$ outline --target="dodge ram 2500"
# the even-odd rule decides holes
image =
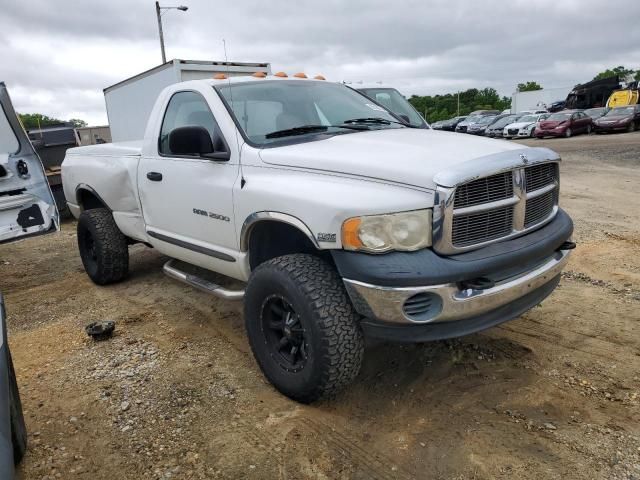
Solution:
[[[559,206],[559,156],[547,148],[525,148],[502,141],[415,128],[400,121],[379,104],[345,86],[325,81],[258,74],[254,76],[188,81],[166,87],[158,98],[141,141],[70,148],[62,167],[64,190],[71,212],[78,218],[77,237],[82,262],[92,281],[101,285],[122,280],[129,270],[128,244],[141,242],[172,258],[163,268],[169,276],[226,299],[244,299],[244,318],[250,346],[262,371],[279,391],[300,402],[311,402],[348,384],[360,371],[365,335],[402,342],[418,342],[466,335],[514,318],[541,302],[555,289],[572,247],[572,220]],[[244,290],[230,290],[205,279],[207,269],[247,283]]]

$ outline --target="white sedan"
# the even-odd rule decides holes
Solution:
[[[543,120],[549,116],[549,113],[543,113],[541,114],[532,114],[521,117],[517,122],[506,125],[503,130],[503,138],[509,139],[516,137],[532,137],[534,133],[537,122]]]

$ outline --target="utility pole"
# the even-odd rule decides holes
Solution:
[[[158,1],[156,1],[155,4],[157,18],[159,34],[160,44],[161,48],[162,62],[163,64],[166,63],[166,59],[164,42],[162,26],[160,5]]]
[[[458,91],[457,94],[457,116],[460,116],[460,91]]]
[[[162,23],[161,17],[162,13],[161,10],[169,10],[173,9],[185,12],[188,10],[188,7],[183,5],[179,6],[163,7],[160,6],[158,1],[156,1],[155,4],[156,13],[158,25],[159,37],[161,49],[162,59],[162,64],[166,63],[166,59],[164,41]]]

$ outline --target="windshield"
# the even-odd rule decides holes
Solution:
[[[593,109],[588,109],[583,112],[586,113],[586,114],[593,117],[594,116],[599,116],[604,114],[606,109],[604,108],[591,108]]]
[[[263,80],[254,82],[226,84],[214,87],[222,96],[229,106],[234,119],[248,141],[258,147],[295,138],[300,141],[308,141],[319,134],[353,133],[359,131],[340,127],[347,121],[357,119],[382,119],[378,122],[363,122],[362,129],[395,128],[402,128],[394,117],[383,108],[375,104],[362,95],[345,86],[333,83],[316,81],[279,80],[274,81]],[[325,126],[323,130],[315,129],[305,130],[311,126]],[[274,136],[274,131],[282,134]]]
[[[487,125],[495,121],[496,116],[486,116],[477,121],[477,123],[481,125]]]
[[[551,115],[547,118],[547,120],[552,121],[563,121],[569,119],[571,115],[571,113],[566,113],[558,112],[560,113],[555,113]]]
[[[536,115],[527,115],[522,117],[517,121],[520,122],[524,123],[527,122],[536,122],[538,118]]]
[[[609,111],[605,116],[628,116],[633,114],[634,112],[634,107],[628,106],[627,107],[623,107],[615,108]]]
[[[361,88],[360,91],[377,102],[385,107],[390,111],[399,116],[408,118],[410,124],[417,127],[425,127],[425,121],[409,102],[396,90],[392,88]]]
[[[513,116],[508,116],[501,119],[495,122],[492,126],[493,127],[503,127],[511,123],[513,123],[517,121],[520,117],[519,115],[511,115]]]

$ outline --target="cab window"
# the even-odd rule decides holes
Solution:
[[[226,146],[218,125],[205,100],[199,93],[188,91],[175,93],[171,98],[166,109],[161,128],[158,148],[161,155],[169,156],[174,155],[169,146],[169,134],[176,128],[188,126],[199,126],[204,128],[210,133],[215,152],[222,152],[227,150]]]

